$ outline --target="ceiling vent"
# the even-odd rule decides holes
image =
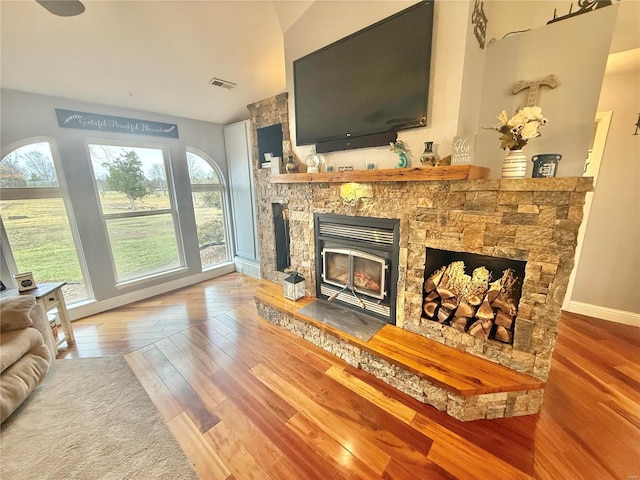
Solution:
[[[210,80],[209,84],[215,86],[224,88],[228,89],[232,89],[238,84],[229,81],[223,80],[215,77]]]

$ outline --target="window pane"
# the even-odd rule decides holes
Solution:
[[[206,160],[199,156],[190,152],[186,153],[187,158],[190,178],[192,184],[220,184],[220,178],[215,170]]]
[[[218,191],[209,191],[205,192],[192,193],[196,223],[202,268],[205,269],[229,261],[229,255],[227,246],[226,229],[223,212],[222,196],[222,192]]]
[[[3,158],[0,162],[0,187],[10,188],[55,187],[59,186],[52,154],[49,142],[41,142],[32,144],[18,148]]]
[[[91,144],[89,148],[101,206],[104,214],[114,214],[126,212],[165,209],[171,208],[167,182],[167,176],[163,153],[163,149],[120,146],[99,145]]]
[[[19,273],[32,271],[36,284],[62,282],[68,282],[63,291],[67,304],[87,299],[87,294],[63,200],[59,198],[48,198],[46,199],[10,200],[0,201],[0,212]]]
[[[171,214],[160,214],[144,217],[113,219],[107,220],[106,224],[111,246],[118,281],[125,281],[159,273],[181,266],[178,251],[173,219]]]

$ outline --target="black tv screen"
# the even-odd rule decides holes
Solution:
[[[294,61],[294,76],[296,127],[296,141],[298,145],[318,144],[330,142],[337,146],[335,150],[349,148],[350,143],[338,141],[425,125],[429,79],[433,20],[433,0],[419,3],[321,49]]]

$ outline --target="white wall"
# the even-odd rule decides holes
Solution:
[[[484,80],[484,73],[489,37],[486,38],[484,48],[481,47],[471,29],[466,36],[466,40],[464,52],[464,58],[461,87],[459,98],[459,107],[457,135],[463,135],[468,136],[476,134],[480,127],[479,120],[480,106],[483,98]],[[473,9],[469,8],[467,23],[470,26],[472,19]],[[489,4],[485,2],[485,8]],[[448,153],[452,153],[449,149]]]
[[[544,25],[553,15],[553,8],[557,6],[559,14],[568,12],[569,2],[521,2],[487,1],[485,7],[489,21],[488,40],[521,28],[532,30],[496,40],[481,51],[472,32],[471,17],[474,2],[452,1],[436,1],[430,86],[428,100],[427,126],[399,132],[399,138],[407,142],[412,153],[412,165],[417,167],[425,141],[435,141],[437,154],[442,157],[450,154],[453,137],[459,134],[477,134],[476,163],[490,167],[492,178],[499,178],[505,152],[499,148],[498,133],[480,128],[496,123],[496,117],[503,109],[515,113],[517,106],[526,104],[526,92],[514,97],[510,91],[516,82],[523,79],[536,79],[554,72],[562,84],[554,90],[544,89],[541,93],[541,105],[551,124],[543,131],[543,137],[532,140],[524,152],[530,157],[537,153],[560,153],[564,156],[559,169],[559,176],[580,175],[589,144],[592,125],[618,7],[605,8],[549,25]],[[298,58],[407,7],[416,2],[381,2],[315,2],[285,34],[285,57],[287,90],[293,92],[293,61]],[[351,165],[358,169],[364,168],[365,158],[377,161],[380,168],[392,168],[398,159],[386,146],[324,154],[325,160],[336,165]],[[295,97],[292,93],[289,97],[290,129],[295,140]],[[293,151],[303,161],[310,148],[293,144]],[[533,168],[529,165],[528,176]]]
[[[485,10],[489,19],[487,36],[488,41],[500,39],[515,32],[544,26],[552,19],[555,10],[558,18],[567,15],[570,11],[574,13],[581,9],[575,0],[486,0],[484,4]],[[640,2],[636,0],[614,1],[615,6],[619,12],[612,38],[610,54],[638,47],[640,18]],[[592,11],[584,14],[590,15]]]
[[[572,311],[581,306],[597,306],[624,312],[631,312],[640,315],[640,135],[633,135],[640,110],[640,65],[635,71],[605,76],[597,111],[613,111],[609,132],[583,244],[570,305]],[[603,312],[597,316],[603,317],[607,314]]]
[[[487,127],[497,122],[496,116],[504,109],[511,117],[519,106],[526,106],[528,92],[524,91],[516,95],[511,94],[513,87],[519,80],[535,80],[555,73],[560,83],[555,89],[541,87],[537,105],[541,106],[543,114],[550,120],[548,126],[541,130],[542,136],[531,140],[523,149],[529,159],[537,153],[558,153],[563,156],[558,169],[558,176],[578,176],[582,174],[590,143],[599,95],[617,14],[617,6],[612,6],[566,20],[509,36],[496,41],[488,47],[484,72],[483,89],[479,124]],[[476,139],[476,156],[478,163],[491,168],[491,177],[500,178],[505,151],[499,148],[498,131],[479,129]],[[531,177],[532,165],[529,161],[527,176]]]
[[[106,302],[111,308],[119,303],[110,300],[124,296],[130,301],[188,284],[189,278],[193,278],[193,282],[202,280],[198,245],[186,156],[186,146],[192,147],[205,153],[215,160],[227,178],[227,166],[222,125],[170,116],[117,108],[72,100],[8,90],[1,90],[1,137],[3,154],[13,143],[34,137],[49,137],[55,140],[61,159],[62,167],[88,268],[93,291],[97,300]],[[117,287],[112,265],[108,255],[108,242],[95,189],[86,146],[87,139],[111,140],[121,142],[136,142],[153,145],[166,146],[171,159],[171,166],[176,196],[176,203],[187,268],[185,271],[122,287]],[[64,128],[58,127],[54,108],[59,108],[178,124],[179,139]],[[208,277],[214,277],[216,272],[210,271]],[[145,291],[142,297],[135,294]],[[101,310],[98,305],[93,311]]]

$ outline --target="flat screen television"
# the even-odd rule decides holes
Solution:
[[[293,65],[296,121],[296,141],[298,145],[316,144],[318,152],[382,145],[396,138],[398,130],[425,126],[430,69],[434,1],[423,1],[295,61]]]

